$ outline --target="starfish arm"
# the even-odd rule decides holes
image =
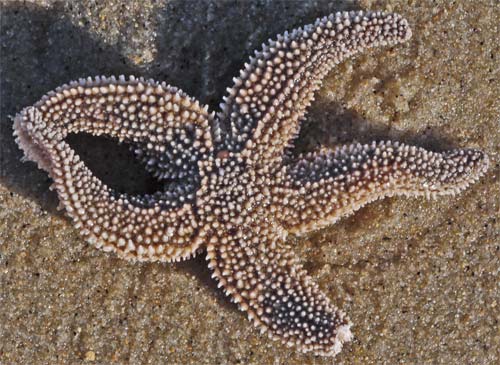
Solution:
[[[209,160],[206,156],[211,153],[212,145],[209,129],[210,117],[205,109],[177,89],[151,81],[113,77],[82,80],[65,85],[48,94],[32,107],[28,107],[14,118],[14,134],[27,159],[37,162],[39,167],[47,171],[52,178],[61,203],[87,241],[106,251],[113,251],[128,259],[169,261],[186,258],[193,254],[201,243],[198,234],[198,217],[192,206],[200,178],[196,175]],[[152,195],[134,196],[115,192],[94,176],[64,139],[68,134],[84,132],[94,135],[105,135],[133,144],[139,144],[149,157],[161,155],[166,149],[182,160],[177,166],[179,174],[185,172],[189,174],[185,184]],[[176,150],[179,136],[184,137],[183,144],[189,144],[196,161],[189,160],[191,156]]]
[[[454,194],[464,189],[483,175],[488,167],[488,156],[477,150],[454,150],[441,153],[430,152],[422,148],[391,142],[374,143],[367,145],[354,144],[334,150],[325,150],[300,157],[297,161],[287,167],[287,182],[281,190],[286,191],[288,196],[283,207],[276,210],[280,215],[279,220],[286,230],[299,235],[332,224],[341,217],[351,214],[369,202],[385,197],[397,195],[433,197],[439,195]]]
[[[240,72],[240,76],[234,79],[234,86],[229,89],[214,128],[214,138],[217,150],[241,151],[248,160],[260,163],[282,158],[283,151],[298,132],[299,125],[314,97],[315,91],[320,87],[323,77],[338,63],[366,49],[380,45],[392,45],[408,40],[412,34],[407,21],[397,14],[362,12],[342,12],[319,19],[314,23],[277,37],[276,41],[269,41],[245,66]]]
[[[228,234],[211,237],[207,249],[207,259],[215,277],[228,295],[238,304],[240,310],[245,311],[250,319],[263,333],[267,332],[270,338],[280,340],[289,346],[295,346],[302,352],[313,352],[318,355],[333,356],[340,352],[344,343],[353,338],[350,329],[351,323],[344,313],[333,306],[328,299],[292,255],[287,247],[283,244],[285,236],[269,224],[261,224],[254,227],[250,225],[228,230]]]

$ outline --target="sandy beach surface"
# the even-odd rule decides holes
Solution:
[[[500,154],[500,1],[465,1],[190,1],[0,1],[0,364],[449,364],[500,364]],[[215,284],[202,253],[194,260],[175,264],[131,263],[97,250],[85,243],[57,206],[57,195],[49,190],[50,178],[32,163],[23,163],[13,138],[11,116],[63,83],[83,76],[130,74],[169,82],[216,110],[225,90],[251,53],[270,37],[336,11],[361,9],[395,11],[407,18],[413,29],[413,38],[404,45],[373,50],[341,64],[327,76],[297,140],[297,151],[311,150],[319,145],[333,146],[352,141],[397,140],[439,151],[456,147],[480,148],[490,155],[491,167],[486,176],[460,195],[435,200],[391,198],[376,202],[334,225],[302,238],[290,237],[289,241],[305,266],[333,302],[351,316],[355,338],[335,359],[302,354],[260,335]],[[128,149],[100,139],[77,136],[72,143],[95,172],[117,187],[140,193],[151,183],[138,163],[131,161]]]

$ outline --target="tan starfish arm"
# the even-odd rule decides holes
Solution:
[[[15,117],[14,128],[17,142],[24,151],[27,159],[37,162],[39,167],[47,171],[52,178],[61,203],[87,241],[106,251],[113,251],[128,259],[169,261],[190,257],[201,244],[198,234],[198,218],[192,207],[199,182],[198,167],[208,164],[207,155],[211,153],[212,145],[209,130],[210,117],[205,109],[181,92],[166,85],[140,79],[102,78],[82,80],[65,85],[50,93],[32,107],[26,108]],[[64,139],[70,133],[86,132],[93,135],[104,135],[134,144],[139,144],[151,156],[160,155],[168,149],[182,161],[177,166],[179,173],[187,171],[188,177],[183,185],[178,184],[152,195],[132,196],[115,192],[94,176]],[[184,137],[182,146],[177,146],[179,137]],[[189,154],[179,150],[187,146]]]
[[[319,87],[324,76],[338,63],[366,49],[380,45],[390,45],[400,43],[410,38],[411,32],[407,21],[397,14],[362,12],[342,12],[319,19],[314,23],[277,37],[277,41],[271,41],[258,52],[240,72],[240,76],[234,79],[234,86],[229,89],[214,129],[214,133],[217,149],[235,152],[243,151],[249,162],[263,163],[276,159],[281,159],[283,150],[288,147],[298,131],[300,122],[314,98],[314,93]]]
[[[286,230],[299,235],[331,224],[341,217],[351,214],[369,202],[385,197],[397,195],[414,196],[423,195],[431,198],[437,195],[454,194],[464,189],[484,174],[488,167],[488,158],[483,152],[476,150],[455,150],[441,153],[431,152],[424,149],[392,142],[373,143],[369,145],[354,144],[334,150],[325,150],[303,156],[288,167],[288,180],[289,194],[283,207],[276,210],[281,216],[279,220]]]
[[[290,346],[294,346],[302,352],[313,352],[318,355],[333,356],[340,352],[344,343],[352,338],[350,321],[343,312],[334,307],[323,293],[297,262],[283,242],[285,237],[269,223],[262,223],[253,227],[247,226],[229,229],[226,234],[213,236],[208,244],[207,253],[208,264],[213,270],[213,275],[239,308],[247,313],[248,317],[263,333],[267,333],[270,338],[279,340]]]

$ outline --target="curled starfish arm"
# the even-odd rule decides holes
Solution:
[[[294,346],[304,352],[313,352],[318,355],[333,356],[340,352],[344,343],[351,340],[352,336],[350,329],[351,323],[344,313],[333,306],[328,299],[298,263],[284,243],[284,237],[279,235],[272,225],[256,227],[261,232],[257,235],[255,230],[240,227],[226,235],[212,237],[207,249],[207,259],[219,284],[238,306],[259,329],[273,339],[281,341],[289,346]]]
[[[277,37],[277,41],[269,41],[245,66],[240,72],[240,76],[234,79],[234,86],[228,90],[228,95],[221,106],[222,110],[219,114],[214,134],[218,149],[236,152],[242,151],[248,160],[260,163],[282,158],[282,153],[296,135],[307,108],[313,100],[315,91],[319,88],[323,77],[338,63],[366,49],[380,45],[392,45],[408,40],[412,34],[408,22],[399,15],[376,12],[360,12],[340,12],[320,19],[314,23]]]
[[[429,197],[457,193],[481,177],[488,168],[488,157],[481,151],[469,149],[455,150],[439,153],[408,145],[390,142],[373,143],[368,145],[355,144],[334,150],[325,150],[300,157],[295,163],[288,166],[288,179],[291,192],[281,212],[281,222],[287,231],[300,235],[333,223],[341,217],[351,214],[369,202],[385,197],[396,195],[414,196],[423,195]]]
[[[82,80],[65,85],[50,93],[32,107],[28,107],[15,117],[14,128],[17,142],[24,151],[27,159],[37,162],[39,167],[47,171],[53,180],[60,202],[88,242],[107,251],[113,251],[128,259],[169,261],[186,258],[193,254],[201,243],[198,233],[198,218],[192,206],[198,183],[192,164],[197,168],[208,163],[204,158],[211,153],[212,146],[208,127],[209,119],[207,111],[180,91],[166,85],[140,79],[101,78]],[[182,159],[182,151],[176,151],[177,136],[190,132],[190,147],[197,152],[195,161],[182,160],[177,166],[179,173],[188,171],[189,181],[183,188],[175,186],[151,195],[133,196],[116,192],[107,186],[94,175],[65,140],[67,134],[84,132],[94,135],[105,135],[133,144],[138,143],[149,157],[162,154],[167,148]]]

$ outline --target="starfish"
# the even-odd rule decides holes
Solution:
[[[377,142],[326,149],[293,157],[289,152],[304,117],[324,77],[334,66],[366,49],[381,45],[395,45],[411,38],[409,23],[399,15],[376,12],[343,12],[330,15],[271,40],[245,64],[216,115],[178,89],[163,83],[131,77],[95,77],[72,82],[49,93],[33,106],[23,109],[14,119],[14,134],[27,159],[34,161],[49,174],[63,206],[86,241],[99,248],[130,260],[171,262],[190,258],[205,248],[208,264],[219,285],[262,332],[302,351],[327,356],[339,354],[344,343],[352,339],[351,323],[345,313],[334,306],[306,272],[285,242],[288,234],[302,235],[330,224],[377,199],[397,195],[430,197],[457,193],[482,176],[488,168],[488,157],[479,150],[461,149],[438,153],[396,142]],[[95,177],[65,140],[67,134],[80,132],[108,136],[129,144],[136,155],[163,185],[163,189],[153,194],[133,195],[116,192]]]

